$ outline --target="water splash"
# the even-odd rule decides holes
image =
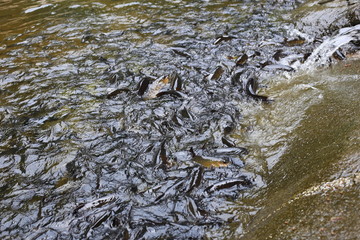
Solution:
[[[315,67],[323,66],[328,64],[328,60],[334,53],[336,51],[342,46],[352,41],[360,41],[360,24],[351,27],[343,28],[339,30],[338,34],[333,37],[327,39],[313,51],[313,52],[303,65],[298,68],[301,70],[313,69]]]

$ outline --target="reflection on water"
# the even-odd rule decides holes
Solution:
[[[281,22],[281,11],[296,7],[296,1],[277,2],[267,1],[112,1],[13,1],[0,2],[0,98],[0,161],[1,237],[28,238],[97,238],[152,239],[163,237],[196,239],[205,236],[221,239],[232,234],[241,235],[243,227],[259,209],[256,200],[258,190],[266,186],[270,173],[287,146],[290,134],[305,114],[302,108],[318,102],[322,93],[310,84],[299,84],[287,90],[271,82],[272,74],[293,69],[284,65],[294,61],[301,62],[313,47],[312,43],[296,46],[286,46],[287,38],[297,38],[286,32],[292,27]],[[181,90],[147,100],[137,94],[140,80],[157,81],[174,73],[182,84]],[[252,99],[246,84],[248,77],[259,78],[261,92],[267,83],[272,85],[271,98],[284,98],[294,92],[299,95],[299,101],[264,103]],[[201,159],[219,167],[205,168],[193,159]],[[302,96],[303,91],[312,92]],[[246,55],[246,60],[238,59]]]

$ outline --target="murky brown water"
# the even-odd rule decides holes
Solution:
[[[287,64],[299,65],[318,43],[303,41],[282,18],[300,3],[295,1],[131,1],[13,1],[0,2],[0,121],[0,165],[1,237],[7,239],[159,239],[218,239],[246,237],[250,239],[277,234],[277,226],[281,226],[283,208],[293,197],[314,185],[358,174],[357,145],[352,145],[359,127],[357,120],[359,113],[353,102],[358,91],[358,62],[350,62],[320,74],[304,73],[286,78],[273,76],[293,69]],[[260,91],[276,101],[268,103],[251,90],[250,77],[260,81]],[[145,79],[153,82],[155,93],[138,94],[139,83]],[[359,185],[351,185],[346,194],[354,206]],[[164,82],[174,76],[181,84],[174,87]],[[356,226],[344,221],[341,225],[350,225],[349,235],[356,232]],[[300,230],[289,232],[287,236],[305,234]],[[160,87],[154,83],[163,83],[163,93],[156,95]],[[344,174],[335,167],[344,163]],[[263,217],[272,212],[276,217]],[[275,225],[263,224],[274,221]]]
[[[270,147],[268,142],[253,140],[261,149],[269,149],[258,154],[265,159],[269,173],[266,177],[267,187],[259,193],[258,202],[263,207],[253,220],[244,239],[323,239],[356,239],[359,231],[358,223],[360,219],[360,215],[353,209],[358,209],[359,199],[359,120],[358,101],[355,96],[359,93],[359,60],[345,62],[325,70],[316,71],[289,79],[283,79],[274,84],[270,91],[277,97],[278,101],[273,106],[265,122],[261,116],[252,134],[256,134],[259,139],[269,139],[276,143]],[[284,137],[281,133],[280,125],[290,129]],[[259,118],[260,112],[248,118],[250,119]]]

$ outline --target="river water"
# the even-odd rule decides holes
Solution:
[[[355,28],[337,37],[336,32],[319,35],[317,39],[298,31],[289,19],[292,11],[301,5],[300,1],[132,1],[114,1],[35,1],[5,0],[0,3],[0,178],[1,223],[0,235],[2,239],[230,239],[242,237],[246,239],[308,239],[321,237],[351,239],[358,231],[359,214],[349,210],[359,208],[359,129],[359,61],[356,52],[345,61],[329,66],[328,59],[341,44],[346,49],[358,47],[359,29]],[[259,86],[257,93],[255,87],[249,79],[253,79]]]

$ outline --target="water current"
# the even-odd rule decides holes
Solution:
[[[300,5],[302,1],[237,1],[217,0],[140,1],[124,0],[79,1],[45,0],[40,1],[4,0],[0,2],[0,220],[0,239],[230,239],[244,236],[256,215],[261,216],[279,206],[269,192],[279,192],[280,185],[289,191],[283,196],[291,196],[311,186],[307,184],[290,190],[277,174],[291,174],[285,159],[295,140],[301,138],[301,129],[296,131],[313,107],[323,103],[332,93],[351,96],[346,101],[351,102],[359,88],[357,81],[360,73],[348,73],[327,88],[328,80],[310,75],[316,66],[329,66],[329,60],[339,48],[358,49],[359,25],[315,40],[298,31],[288,20],[289,13]],[[354,108],[344,124],[346,133],[360,129],[358,122],[347,125],[360,112]],[[345,78],[349,79],[349,88],[339,91]],[[348,108],[341,98],[334,98],[340,107]],[[297,166],[304,170],[313,166],[309,164]],[[336,79],[333,73],[325,72],[325,76]],[[333,146],[320,141],[319,147]],[[357,61],[346,65],[359,66]],[[316,176],[316,171],[310,172],[309,176]],[[350,136],[343,134],[343,140]]]

